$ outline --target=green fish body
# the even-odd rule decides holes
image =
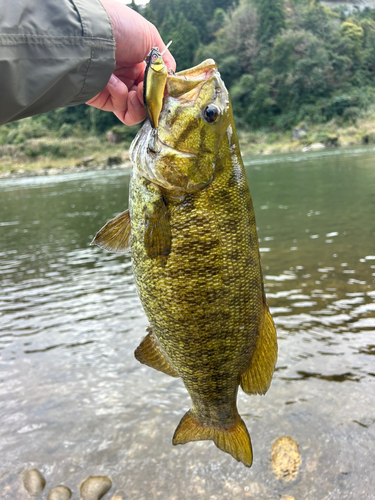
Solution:
[[[252,463],[252,451],[249,433],[237,410],[236,402],[239,385],[247,394],[264,394],[269,387],[277,357],[276,333],[264,294],[254,210],[239,149],[228,93],[212,60],[207,60],[201,65],[168,78],[167,84],[169,96],[165,98],[159,121],[159,153],[147,148],[153,129],[147,121],[131,145],[131,156],[134,168],[131,182],[130,209],[130,243],[135,280],[139,295],[150,323],[148,334],[134,353],[139,361],[170,375],[181,378],[192,400],[192,406],[182,419],[174,434],[173,444],[210,439],[221,449],[249,467]],[[108,236],[105,232],[96,237],[108,241],[118,238],[116,231]],[[126,228],[122,220],[120,227]]]

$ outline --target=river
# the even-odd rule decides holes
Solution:
[[[148,324],[136,292],[129,256],[111,255],[89,244],[96,231],[109,219],[128,207],[129,172],[120,170],[3,180],[0,184],[0,458],[0,498],[22,499],[22,471],[36,466],[48,480],[43,499],[53,485],[69,485],[76,499],[79,485],[88,475],[109,475],[114,485],[105,498],[178,500],[275,499],[288,494],[297,500],[352,499],[373,499],[375,488],[375,148],[358,147],[346,150],[331,150],[244,159],[256,213],[266,292],[278,331],[279,357],[273,382],[266,396],[248,396],[239,391],[239,409],[253,439],[254,465],[250,470],[217,449],[210,441],[173,447],[171,441],[175,428],[191,403],[182,382],[137,363],[133,354]],[[297,475],[289,480],[277,478],[272,468],[271,449],[276,438],[289,435],[298,443],[302,461]]]

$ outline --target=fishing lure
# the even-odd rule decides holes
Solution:
[[[168,75],[168,70],[162,56],[172,42],[169,42],[162,54],[156,46],[152,48],[146,59],[146,66],[144,76],[143,96],[146,112],[151,124],[154,129],[158,129],[159,118],[163,103],[164,91]]]

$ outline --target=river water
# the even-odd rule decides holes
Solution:
[[[174,379],[138,363],[132,355],[149,325],[137,296],[129,257],[110,254],[88,245],[95,233],[107,220],[127,208],[129,174],[122,170],[4,180],[0,183],[0,458],[0,498],[16,500],[24,498],[20,476],[25,469],[37,467],[48,480],[43,499],[54,484],[69,485],[77,499],[79,483],[90,475],[109,475],[114,485],[105,498],[142,499],[277,499],[286,494],[298,499],[374,499],[375,481],[375,151],[371,147],[277,156],[244,158],[256,212],[266,291],[278,331],[279,357],[272,385],[265,397],[239,394],[239,409],[253,438],[254,464],[250,470],[220,451],[210,441],[172,447],[172,433],[191,403],[180,379]],[[289,481],[275,477],[271,456],[273,441],[282,436],[290,436],[298,443],[302,461],[298,474]]]

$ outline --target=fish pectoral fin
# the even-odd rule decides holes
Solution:
[[[139,346],[135,351],[135,357],[138,361],[151,367],[157,370],[165,373],[173,377],[180,377],[176,370],[172,365],[160,348],[154,335],[151,326],[146,330],[149,331],[148,335],[144,338]]]
[[[242,374],[240,381],[241,386],[245,393],[250,394],[265,394],[270,386],[277,359],[277,336],[273,320],[268,308],[267,304],[265,304],[265,311],[263,320],[261,322],[258,339],[251,361],[250,365],[246,372]]]
[[[219,449],[229,454],[238,461],[243,463],[246,467],[251,467],[253,459],[252,452],[251,439],[245,424],[239,415],[235,424],[227,427],[219,427],[209,426],[201,422],[194,418],[189,410],[181,420],[173,436],[173,445],[184,444],[191,441],[212,440]]]
[[[161,196],[158,200],[153,203],[152,210],[146,211],[145,216],[145,227],[144,242],[148,257],[152,259],[162,256],[167,257],[171,250],[172,240],[170,223],[167,208]]]
[[[111,252],[124,253],[130,250],[130,241],[131,227],[129,210],[125,211],[106,223],[96,235],[90,245],[96,245],[106,250]]]

